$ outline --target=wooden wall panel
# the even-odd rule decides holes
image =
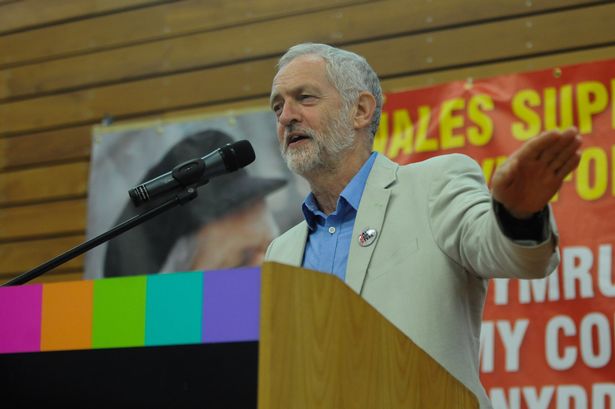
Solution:
[[[85,197],[87,190],[87,184],[89,168],[89,162],[73,163],[13,171],[0,174],[0,206],[13,205],[20,203],[54,200],[64,198]]]
[[[247,60],[260,56],[281,53],[291,45],[309,39],[313,41],[332,43],[366,41],[379,36],[386,36],[424,29],[434,29],[468,22],[468,13],[451,13],[451,7],[444,7],[442,2],[431,8],[425,7],[429,3],[418,2],[409,7],[406,0],[391,0],[347,7],[224,29],[82,55],[30,65],[0,70],[0,99],[8,98],[127,80],[226,63]],[[470,17],[476,21],[514,16],[528,10],[527,6],[519,2],[506,2],[499,7],[479,7],[483,0],[466,0],[463,4],[469,10],[481,10]],[[544,2],[536,5],[533,11],[543,11],[561,7],[562,3]],[[280,32],[286,33],[280,41],[270,41]],[[359,31],[355,27],[365,27]]]
[[[18,137],[0,138],[0,170],[8,169],[35,164],[43,164],[76,159],[85,160],[89,158],[91,147],[91,126],[78,126],[80,127],[67,128],[53,131],[22,135]],[[43,143],[45,148],[40,148]]]
[[[83,234],[86,226],[86,202],[82,199],[71,200],[13,207],[0,208],[0,241],[5,242],[54,236],[72,234]]]
[[[400,76],[408,73],[489,62],[493,60],[526,57],[556,50],[561,52],[598,43],[602,44],[615,42],[615,30],[610,29],[615,18],[615,3],[579,10],[570,10],[528,18],[522,17],[503,22],[489,23],[416,35],[408,35],[363,43],[347,47],[366,56],[382,77]],[[169,110],[175,107],[253,97],[268,93],[276,58],[262,60],[144,80],[8,103],[0,106],[0,122],[4,124],[1,132],[12,133],[63,125],[97,121],[108,113],[119,118]],[[309,20],[307,27],[312,27],[318,22]],[[486,41],[487,37],[496,37],[499,41]]]
[[[3,125],[0,135],[7,133],[23,132],[63,125],[98,122],[106,115],[111,115],[120,119],[169,110],[175,108],[207,103],[211,104],[263,95],[269,92],[276,59],[271,58],[265,60],[174,75],[174,76],[132,82],[20,101],[0,105],[0,121]]]
[[[31,284],[40,283],[62,282],[71,281],[77,281],[82,280],[83,274],[83,270],[78,269],[74,268],[66,271],[57,269],[52,270],[47,274],[39,277],[30,281]],[[0,275],[0,282],[5,282],[12,278],[18,274],[8,274],[6,275]]]
[[[0,33],[22,30],[47,24],[63,22],[70,19],[91,17],[102,13],[117,12],[144,5],[166,2],[173,0],[107,0],[103,1],[93,0],[55,0],[50,4],[49,0],[24,0],[12,2],[8,1],[0,2],[5,7],[0,10]]]
[[[83,271],[78,269],[71,272],[63,272],[60,270],[53,270],[48,274],[37,278],[31,281],[31,283],[43,283],[56,282],[77,281],[81,280],[83,276]]]
[[[0,258],[3,262],[0,266],[0,277],[5,276],[12,276],[18,273],[28,271],[62,253],[76,246],[85,240],[84,235],[75,235],[73,236],[63,237],[52,239],[48,239],[25,241],[4,244],[0,243]],[[63,265],[58,267],[57,271],[81,270],[83,265],[83,255]]]
[[[524,17],[473,26],[450,29],[411,36],[406,36],[363,43],[347,48],[365,56],[381,77],[398,76],[402,73],[419,72],[495,61],[539,56],[545,53],[561,52],[588,47],[597,44],[615,44],[615,31],[612,23],[615,18],[615,2],[590,8],[566,11],[528,17]]]
[[[552,55],[522,59],[518,60],[479,65],[434,72],[417,74],[387,79],[382,81],[383,90],[390,92],[395,92],[408,89],[425,87],[453,81],[483,78],[551,68],[566,65],[611,59],[615,56],[615,45],[585,50],[568,52]]]
[[[313,0],[309,2],[278,0],[241,1],[207,0],[189,0],[115,14],[26,32],[21,32],[0,37],[0,49],[5,50],[0,56],[0,64],[9,64],[26,63],[67,56],[149,41],[153,41],[201,30],[217,29],[247,22],[290,15],[295,13],[348,4],[354,0]]]
[[[289,45],[304,41],[322,41],[340,45],[365,55],[382,77],[385,92],[472,77],[477,78],[613,57],[615,53],[615,31],[611,28],[615,15],[615,3],[596,0],[546,0],[532,3],[525,0],[455,0],[437,1],[375,0],[353,1],[349,0],[300,2],[284,0],[245,2],[193,0],[132,0],[128,1],[56,0],[62,6],[52,9],[45,0],[0,1],[0,199],[0,280],[26,270],[77,243],[85,234],[87,186],[92,127],[108,114],[121,122],[192,115],[266,105],[277,58]],[[84,264],[79,258],[41,281],[79,278]],[[32,13],[19,14],[28,7]]]
[[[86,125],[60,129],[52,131],[20,135],[16,137],[0,138],[0,171],[26,167],[51,165],[58,162],[88,160],[90,156],[92,135],[92,125]],[[257,107],[268,107],[268,97],[264,97],[213,105],[187,109],[177,109],[165,114],[139,117],[139,120],[170,119],[178,117],[195,116],[201,116],[207,114],[217,114],[221,112],[230,112]],[[44,143],[45,149],[40,149],[40,143]]]

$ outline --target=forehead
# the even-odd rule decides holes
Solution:
[[[282,68],[273,79],[271,95],[272,100],[282,94],[290,93],[299,89],[308,88],[317,88],[321,89],[334,88],[328,79],[326,72],[326,64],[322,57],[315,55],[304,55],[296,58]]]

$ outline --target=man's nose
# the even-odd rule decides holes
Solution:
[[[281,125],[286,126],[290,125],[291,123],[300,121],[300,113],[298,108],[295,103],[290,102],[286,102],[283,106],[282,110],[279,117],[278,116],[278,121]]]

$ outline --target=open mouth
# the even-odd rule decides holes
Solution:
[[[287,137],[287,146],[294,144],[303,140],[309,139],[311,138],[307,135],[303,134],[293,134]]]

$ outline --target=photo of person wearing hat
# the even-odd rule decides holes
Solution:
[[[275,135],[275,119],[267,107],[256,109],[167,118],[160,117],[149,120],[100,125],[93,128],[87,204],[87,225],[86,238],[92,238],[170,198],[165,196],[156,199],[156,203],[144,203],[138,207],[134,206],[128,193],[131,188],[167,172],[185,161],[207,156],[226,144],[248,140],[255,151],[255,161],[239,171],[211,178],[209,183],[198,187],[198,197],[157,216],[86,253],[84,259],[84,279],[178,272],[222,270],[229,268],[260,265],[267,244],[281,232],[293,226],[302,217],[299,205],[308,192],[308,186],[288,169],[280,155]]]
[[[235,267],[260,265],[269,242],[280,232],[265,202],[265,197],[285,185],[286,180],[251,176],[245,168],[231,173],[211,179],[209,183],[200,187],[198,197],[192,201],[163,213],[110,241],[107,247],[104,259],[104,276],[108,277],[231,268]],[[163,174],[184,161],[198,157],[234,141],[228,134],[217,130],[205,130],[188,136],[176,143],[144,176],[142,182]],[[145,211],[147,206],[135,207],[126,195],[126,203],[115,225]]]

